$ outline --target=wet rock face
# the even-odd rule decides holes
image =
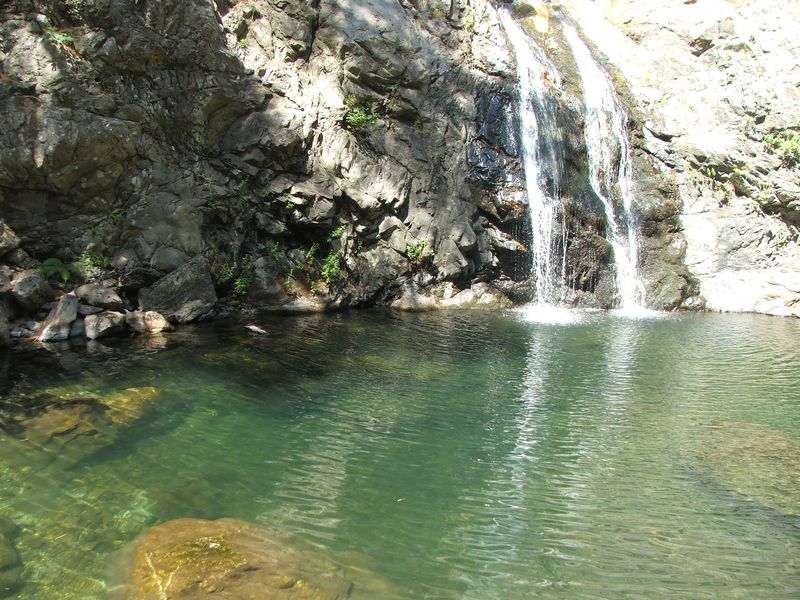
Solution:
[[[20,0],[3,6],[4,74],[0,97],[8,109],[0,118],[0,209],[26,249],[39,259],[91,250],[114,258],[114,267],[130,274],[123,286],[134,295],[147,266],[172,275],[201,253],[214,265],[232,264],[238,269],[244,256],[264,257],[275,244],[285,255],[323,245],[330,230],[349,225],[342,247],[342,280],[329,288],[337,304],[389,301],[408,273],[403,269],[384,269],[376,280],[365,275],[376,258],[389,265],[389,251],[403,255],[405,248],[378,235],[378,227],[386,216],[397,217],[412,244],[425,241],[431,252],[430,281],[451,280],[467,289],[474,280],[504,275],[489,239],[497,232],[511,234],[510,216],[488,213],[489,225],[478,225],[483,205],[507,177],[502,168],[484,169],[478,185],[468,181],[467,147],[473,137],[481,139],[481,153],[502,157],[508,171],[518,171],[516,129],[508,108],[514,83],[503,69],[508,54],[488,2],[456,1],[445,18],[435,2],[401,3],[385,0],[309,3],[304,1],[229,3],[167,1],[159,3],[89,1],[41,7],[42,14]],[[197,318],[196,311],[168,313],[162,302],[161,313],[176,322]],[[325,254],[305,266],[318,285]],[[264,284],[270,302],[286,293]],[[142,309],[158,308],[146,292]]]
[[[328,599],[381,597],[386,591],[376,577],[366,584],[352,580],[343,568],[313,552],[297,550],[286,536],[264,526],[228,519],[209,521],[194,519],[179,519],[161,524],[151,529],[134,542],[130,554],[130,563],[121,569],[127,573],[126,581],[111,594],[112,600],[155,600],[166,597],[177,599],[227,598],[238,599],[258,598],[263,600],[288,598]]]
[[[520,151],[513,66],[496,14],[486,0],[454,0],[444,15],[438,1],[353,0],[214,3],[209,0],[152,2],[89,0],[66,5],[15,0],[3,4],[0,27],[5,42],[0,98],[6,109],[0,117],[0,208],[10,232],[0,228],[0,251],[19,252],[18,244],[37,259],[84,256],[87,251],[106,257],[118,272],[120,299],[163,314],[174,323],[189,321],[209,311],[216,299],[204,281],[196,307],[187,308],[189,287],[170,278],[202,256],[207,261],[219,294],[231,294],[235,287],[217,276],[228,271],[255,286],[239,294],[252,302],[293,302],[301,289],[309,292],[300,299],[336,306],[393,302],[416,274],[407,269],[407,255],[424,242],[430,255],[417,282],[423,288],[450,281],[462,291],[487,280],[500,286],[529,277]],[[565,191],[589,216],[597,210],[585,196],[585,164],[578,160],[567,167]],[[563,129],[569,155],[582,153],[575,108],[564,111]],[[274,253],[287,257],[280,270],[259,268],[256,278],[243,267]],[[341,270],[334,279],[322,274],[326,259],[339,252]],[[344,234],[331,244],[328,235],[344,226]],[[390,234],[380,226],[388,217],[394,225]],[[120,311],[116,302],[91,304]]]
[[[569,0],[561,2],[616,72],[618,88],[624,89],[634,113],[633,133],[640,157],[656,164],[660,177],[673,189],[665,191],[646,169],[637,168],[641,189],[672,199],[673,215],[645,215],[646,240],[645,259],[653,259],[654,267],[646,276],[666,305],[674,302],[675,275],[695,281],[709,308],[728,311],[751,311],[800,316],[800,284],[796,275],[800,267],[800,249],[797,233],[800,198],[800,152],[800,98],[795,75],[800,53],[795,39],[800,5],[789,0],[766,0],[755,3],[727,2],[706,3],[677,0],[600,0],[591,3]],[[664,271],[678,250],[688,270]]]

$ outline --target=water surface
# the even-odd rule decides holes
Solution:
[[[266,316],[252,319],[270,334],[254,337],[235,320],[192,326],[170,335],[13,354],[5,382],[6,400],[46,388],[98,396],[133,386],[157,386],[161,391],[154,409],[110,446],[76,463],[19,451],[9,433],[0,447],[0,513],[23,528],[15,542],[23,560],[25,584],[14,599],[103,598],[117,551],[147,527],[175,517],[234,518],[262,522],[298,536],[344,564],[355,564],[389,580],[398,598],[508,600],[534,598],[800,598],[800,398],[795,370],[800,361],[800,321],[747,315],[686,315],[636,320],[598,313],[571,323],[539,323],[520,313],[461,312],[405,315],[379,311],[291,317]]]

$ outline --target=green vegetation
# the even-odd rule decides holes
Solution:
[[[427,258],[431,255],[430,251],[425,240],[419,242],[419,243],[407,246],[406,251],[406,257],[408,258],[409,264],[413,268],[417,268],[422,266]]]
[[[435,18],[439,20],[447,20],[447,13],[444,7],[440,5],[437,5],[431,8],[431,15]]]
[[[339,239],[345,231],[345,226],[341,225],[330,232],[326,240],[329,243]]]
[[[536,9],[528,3],[524,2],[516,2],[510,7],[512,15],[517,19],[521,19],[533,16],[536,14]]]
[[[240,47],[240,48],[244,49],[248,48],[249,44],[248,40],[245,38],[243,38],[239,40],[238,44]]]
[[[257,257],[251,253],[246,256],[243,260],[239,272],[239,274],[234,281],[233,287],[234,295],[238,297],[241,297],[245,295],[251,284],[252,271]]]
[[[38,270],[45,278],[49,278],[56,274],[60,275],[65,284],[68,282],[71,275],[71,272],[68,266],[63,263],[59,258],[47,258],[41,265]]]
[[[377,121],[379,117],[370,104],[360,101],[355,96],[347,96],[344,101],[345,105],[348,109],[344,116],[345,126],[348,130],[355,132],[361,131],[372,125]]]
[[[323,261],[322,276],[326,283],[330,285],[332,282],[340,277],[342,273],[341,268],[341,264],[342,254],[339,252],[331,251]]]
[[[53,28],[48,28],[44,34],[44,38],[48,40],[64,46],[73,46],[75,40],[68,34],[58,31]]]
[[[465,16],[463,22],[465,30],[469,33],[473,33],[475,26],[475,19],[473,13],[469,13],[469,14]]]
[[[270,243],[268,246],[269,249],[267,258],[269,262],[269,267],[277,273],[288,273],[291,269],[291,265],[288,257],[279,243]]]
[[[312,262],[316,257],[319,251],[320,247],[318,243],[314,242],[306,253],[305,257],[308,262]]]
[[[225,284],[233,280],[236,273],[235,267],[231,264],[226,262],[222,264],[219,268],[219,273],[217,278],[218,284]]]
[[[764,136],[764,142],[769,148],[780,156],[783,163],[790,167],[794,167],[800,164],[800,134],[793,131],[778,131],[780,132],[771,133]]]
[[[73,270],[77,272],[83,279],[87,279],[93,276],[98,269],[107,269],[111,267],[111,259],[110,257],[87,251],[82,253],[75,265]]]

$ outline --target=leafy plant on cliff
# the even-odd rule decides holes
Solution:
[[[239,274],[234,281],[233,287],[234,295],[241,297],[245,295],[251,285],[253,268],[257,257],[253,254],[248,254],[243,260],[239,270]]]
[[[355,132],[361,131],[374,124],[378,119],[378,114],[373,110],[372,106],[363,102],[352,96],[347,96],[344,101],[345,105],[348,109],[344,117],[345,127],[349,130]]]
[[[46,30],[43,37],[47,40],[63,46],[73,46],[75,40],[68,34],[58,31],[51,27]]]
[[[342,256],[340,252],[331,251],[323,261],[322,276],[326,283],[330,285],[334,280],[340,278],[342,273],[341,268],[341,262]]]
[[[341,225],[331,231],[327,237],[326,241],[329,243],[339,239],[345,231],[345,226]]]
[[[413,269],[421,267],[429,256],[432,255],[425,240],[421,241],[421,242],[407,246],[406,251],[406,256],[409,262],[409,266]]]
[[[778,131],[780,132],[771,133],[764,136],[764,141],[767,146],[781,157],[783,163],[788,166],[794,167],[800,164],[800,134],[792,131]]]
[[[38,270],[44,277],[48,279],[56,274],[60,275],[65,284],[68,282],[71,275],[70,269],[58,258],[49,258],[42,262],[42,263]]]
[[[78,274],[82,279],[88,279],[97,275],[100,270],[111,268],[111,259],[112,258],[88,251],[82,253],[78,260],[72,266],[72,270]]]

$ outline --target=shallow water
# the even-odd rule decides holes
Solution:
[[[149,526],[176,517],[229,517],[262,522],[300,537],[342,563],[367,569],[390,581],[398,598],[485,599],[561,598],[798,598],[800,589],[800,413],[796,369],[800,361],[800,321],[745,315],[687,315],[634,319],[599,313],[547,324],[521,312],[405,314],[366,311],[323,316],[265,316],[252,320],[270,332],[266,337],[252,336],[235,320],[189,327],[168,336],[14,354],[5,383],[5,399],[46,387],[98,396],[132,386],[156,386],[162,391],[153,410],[112,445],[76,463],[20,451],[8,433],[0,449],[0,512],[23,528],[15,542],[23,560],[25,584],[14,599],[103,598],[120,548]]]

